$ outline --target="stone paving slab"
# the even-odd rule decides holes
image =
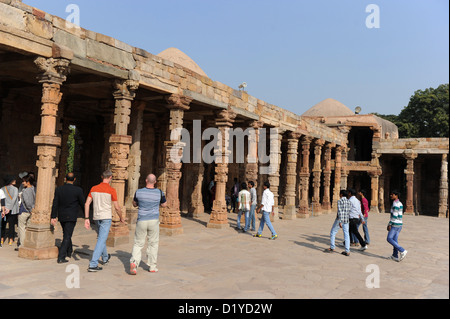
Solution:
[[[372,214],[369,219],[371,243],[368,250],[364,252],[353,250],[350,257],[341,256],[342,248],[337,248],[335,253],[327,254],[322,251],[329,246],[329,233],[336,214],[331,213],[306,219],[278,220],[274,225],[279,237],[276,241],[268,240],[269,232],[265,227],[262,239],[234,230],[236,214],[229,214],[230,227],[222,230],[206,228],[207,214],[198,219],[182,218],[184,233],[176,236],[161,236],[158,261],[159,273],[147,273],[147,266],[142,262],[135,277],[128,274],[130,254],[133,240],[128,244],[108,249],[112,256],[110,263],[97,273],[87,273],[88,262],[96,241],[96,231],[84,229],[82,219],[76,226],[73,239],[75,252],[69,263],[57,265],[56,260],[35,261],[19,258],[13,247],[6,245],[0,249],[0,298],[7,299],[229,299],[449,299],[449,220],[423,216],[404,216],[404,225],[399,241],[408,251],[407,257],[400,263],[386,259],[392,252],[391,246],[386,242],[388,214]],[[366,282],[371,275],[375,275],[374,268],[379,272],[379,288],[368,288]],[[71,280],[78,272],[79,288],[70,288]],[[59,226],[56,230],[57,243],[62,237]],[[343,240],[341,231],[337,236],[337,242]],[[144,246],[143,261],[146,256]],[[130,239],[134,237],[133,228]]]

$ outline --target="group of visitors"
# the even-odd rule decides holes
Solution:
[[[259,228],[257,232],[254,236],[260,238],[266,224],[271,232],[271,236],[269,239],[273,240],[279,237],[278,236],[270,220],[270,215],[274,213],[274,196],[270,189],[270,184],[268,181],[264,182],[263,187],[264,189],[260,205],[257,208],[257,195],[254,181],[239,184],[236,177],[232,189],[232,205],[233,209],[237,206],[237,229],[246,232],[250,230],[255,232],[256,218],[256,214],[262,213]],[[243,228],[241,226],[241,216],[244,215],[245,224]]]
[[[25,229],[30,219],[32,210],[35,204],[35,195],[36,191],[35,176],[33,172],[22,172],[18,174],[18,178],[14,177],[7,177],[4,185],[0,190],[0,209],[1,213],[0,224],[0,248],[7,244],[10,246],[16,245],[15,250],[18,251],[19,247],[25,242]],[[16,242],[16,224],[17,226],[17,233],[18,237]],[[17,181],[21,182],[19,187],[17,187]]]
[[[340,228],[344,231],[344,241],[342,245],[346,249],[341,253],[346,256],[350,256],[350,245],[356,246],[358,243],[362,246],[359,250],[363,251],[368,248],[370,241],[369,231],[367,226],[369,209],[368,201],[365,196],[367,191],[362,190],[358,193],[360,200],[356,196],[356,192],[354,189],[340,190],[340,198],[337,203],[337,215],[330,232],[330,248],[325,249],[325,252],[334,252],[336,246],[335,242],[335,238]],[[397,261],[402,261],[408,252],[398,244],[398,237],[403,225],[402,220],[403,210],[403,206],[399,199],[399,191],[392,191],[389,198],[393,201],[390,213],[390,219],[387,228],[388,233],[387,238],[388,243],[393,246],[393,254],[387,258]],[[364,239],[361,236],[358,229],[361,224],[363,225]]]

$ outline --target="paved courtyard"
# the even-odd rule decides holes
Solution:
[[[133,236],[129,236],[131,243],[108,249],[112,256],[111,262],[98,273],[87,273],[88,261],[96,242],[96,232],[84,229],[82,220],[77,224],[73,241],[75,253],[68,264],[57,264],[55,260],[34,261],[18,258],[12,246],[5,245],[0,250],[0,298],[33,298],[142,299],[258,299],[351,299],[355,298],[380,299],[394,298],[449,299],[449,220],[425,216],[404,216],[405,225],[399,241],[408,251],[407,257],[400,263],[386,259],[393,251],[386,241],[388,214],[371,214],[369,221],[371,244],[366,252],[353,251],[349,257],[341,255],[342,248],[337,248],[337,252],[328,254],[322,251],[329,246],[329,233],[335,214],[321,215],[307,219],[279,220],[274,225],[280,237],[274,241],[268,240],[269,232],[266,227],[261,238],[254,238],[249,234],[235,231],[236,214],[229,214],[231,227],[223,230],[205,228],[209,215],[205,214],[201,219],[182,218],[184,234],[172,237],[161,236],[157,274],[149,273],[145,264],[141,262],[137,276],[128,275],[129,261]],[[59,226],[56,230],[57,243],[61,242],[61,231]],[[336,239],[342,240],[343,236],[341,231]]]

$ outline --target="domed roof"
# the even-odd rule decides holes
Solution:
[[[183,52],[180,50],[176,48],[169,48],[156,55],[164,59],[169,60],[193,71],[199,74],[207,77],[206,73],[188,56]]]
[[[356,114],[346,106],[340,102],[332,98],[328,98],[318,103],[302,114],[302,116],[309,117],[323,117],[344,116],[350,116]]]

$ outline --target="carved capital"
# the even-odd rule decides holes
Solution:
[[[134,100],[136,94],[136,90],[137,90],[139,86],[139,82],[135,80],[124,80],[116,79],[113,83],[113,95],[116,100],[121,99]]]
[[[220,110],[215,113],[216,119],[216,125],[219,126],[227,126],[232,127],[232,126],[237,115],[235,112],[230,109],[224,109]]]
[[[190,108],[190,103],[191,103],[193,99],[189,97],[183,95],[177,94],[172,94],[170,95],[165,97],[169,109],[176,109],[189,110]]]
[[[40,74],[37,78],[40,83],[53,83],[61,85],[62,83],[66,81],[66,77],[69,72],[70,61],[66,59],[60,59],[39,57],[34,60],[35,65],[39,68]]]

